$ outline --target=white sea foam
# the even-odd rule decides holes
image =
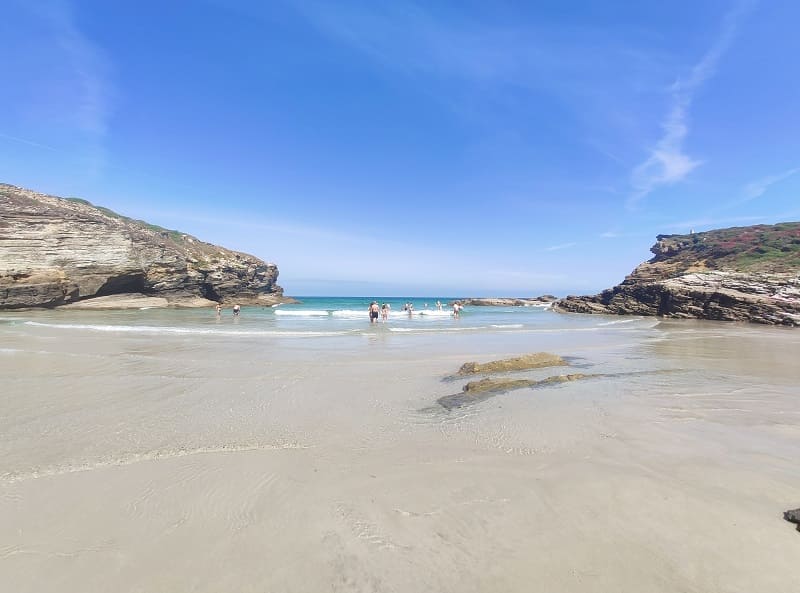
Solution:
[[[438,317],[448,317],[452,316],[452,311],[441,310],[443,311],[426,309],[418,311],[419,315],[423,316]]]
[[[328,316],[329,312],[326,310],[295,310],[277,309],[273,312],[277,316],[297,316],[301,317],[324,316]]]
[[[331,312],[331,315],[335,317],[346,318],[367,318],[368,314],[367,310],[354,310],[345,309],[341,310],[335,310]]]
[[[489,327],[500,329],[520,329],[524,327],[524,325],[522,324],[493,324]]]
[[[26,325],[67,330],[83,330],[103,332],[158,334],[216,335],[223,336],[244,336],[309,337],[320,337],[352,334],[358,330],[305,331],[273,330],[223,330],[215,328],[194,328],[151,326],[108,325],[78,324],[58,324],[27,321]]]
[[[409,327],[389,328],[390,332],[408,333],[425,332],[446,332],[469,331],[475,331],[487,328],[484,326],[473,326],[471,327],[461,326],[459,327],[435,327],[431,328],[419,327],[413,328]]]
[[[608,326],[612,325],[625,324],[633,322],[640,321],[642,318],[626,318],[628,319],[623,319],[611,321],[606,322],[597,324],[600,326]]]

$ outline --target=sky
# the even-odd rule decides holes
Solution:
[[[789,0],[632,2],[625,1],[519,2],[304,1],[0,0],[0,181],[63,197],[74,197],[276,263],[286,295],[534,296],[594,293],[618,283],[650,254],[656,235],[800,220],[800,78],[798,74],[800,3]]]

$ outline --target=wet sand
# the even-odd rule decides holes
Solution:
[[[800,505],[800,332],[782,329],[695,322],[671,322],[616,338],[592,332],[401,336],[375,335],[309,340],[266,340],[236,336],[197,336],[103,333],[20,326],[2,327],[0,443],[0,574],[6,590],[20,592],[194,591],[601,592],[800,592],[800,536],[781,514]],[[518,355],[545,350],[566,357],[577,372],[612,375],[540,389],[521,389],[450,411],[436,405],[437,399],[460,390],[462,382],[442,381],[467,361]],[[538,369],[522,376],[540,379],[567,370]]]

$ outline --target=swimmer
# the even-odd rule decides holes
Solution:
[[[379,307],[377,301],[372,301],[368,309],[369,316],[371,324],[377,322],[379,315]]]

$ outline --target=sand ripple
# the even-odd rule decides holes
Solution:
[[[111,467],[126,466],[142,462],[163,460],[189,456],[216,453],[235,453],[253,451],[282,450],[295,449],[310,449],[314,446],[293,442],[273,444],[231,445],[223,445],[215,447],[180,448],[167,450],[159,450],[142,453],[136,453],[124,456],[76,465],[64,465],[34,470],[26,472],[6,472],[0,476],[0,482],[7,483],[15,483],[29,480],[66,474],[98,470]]]

